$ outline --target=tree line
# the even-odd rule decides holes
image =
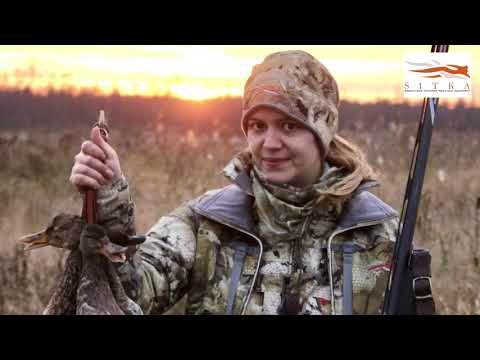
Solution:
[[[0,131],[9,131],[35,129],[44,129],[52,131],[62,131],[68,129],[82,129],[90,126],[97,120],[99,109],[104,109],[115,128],[122,130],[135,129],[146,129],[158,126],[172,127],[181,130],[191,129],[199,133],[210,131],[214,128],[221,134],[232,135],[241,133],[239,122],[241,114],[241,99],[229,97],[198,102],[179,99],[171,96],[153,97],[110,95],[102,95],[91,93],[83,93],[76,95],[63,91],[50,91],[45,95],[34,94],[29,88],[21,90],[0,90]],[[393,104],[385,101],[372,104],[360,104],[352,102],[342,101],[340,107],[340,129],[361,130],[372,130],[387,127],[391,124],[418,122],[420,111],[420,105],[402,104]],[[469,108],[460,103],[451,110],[443,106],[439,106],[437,127],[462,131],[480,130],[480,124],[478,120],[480,114],[480,108]]]

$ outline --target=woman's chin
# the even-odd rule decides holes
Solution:
[[[278,173],[279,172],[274,172],[266,171],[268,172],[264,172],[264,174],[269,182],[276,185],[284,185],[289,183],[291,179],[291,177],[286,174]]]

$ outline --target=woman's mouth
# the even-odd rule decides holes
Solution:
[[[290,159],[286,158],[263,158],[262,161],[264,166],[271,168],[272,167],[277,167],[282,165],[288,161]]]

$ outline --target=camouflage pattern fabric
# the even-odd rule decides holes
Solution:
[[[251,74],[245,85],[243,98],[242,129],[246,135],[247,127],[246,120],[251,113],[260,107],[270,107],[278,110],[301,122],[316,135],[323,149],[324,156],[328,153],[329,145],[338,129],[338,115],[339,95],[337,83],[326,67],[311,55],[303,51],[285,51],[272,54],[266,57],[262,63],[254,66]]]
[[[282,294],[291,293],[298,294],[304,312],[309,312],[311,306],[306,304],[314,287],[310,282],[321,284],[328,289],[328,279],[315,279],[315,275],[321,267],[320,263],[326,261],[326,252],[321,249],[326,249],[328,237],[335,228],[341,212],[341,199],[323,196],[321,192],[343,177],[342,170],[324,163],[323,175],[315,184],[305,189],[296,188],[288,185],[279,186],[270,183],[258,169],[252,170],[252,186],[255,198],[255,213],[257,217],[257,233],[264,242],[266,263],[261,269],[263,292],[268,295],[264,300],[264,312],[270,314],[277,314]],[[287,285],[286,279],[290,280]]]
[[[235,243],[248,244],[248,249],[242,269],[233,308],[233,314],[240,314],[247,298],[249,290],[253,287],[245,314],[278,314],[286,291],[295,291],[300,300],[300,314],[320,315],[333,313],[328,268],[327,242],[331,236],[333,249],[332,272],[336,314],[342,314],[343,256],[338,247],[347,242],[352,243],[359,249],[353,256],[353,314],[380,314],[390,266],[388,262],[393,251],[397,219],[392,218],[350,229],[337,229],[337,209],[328,201],[315,208],[315,212],[304,232],[300,247],[293,246],[294,241],[269,236],[269,232],[257,224],[256,233],[241,231],[235,225],[222,222],[194,213],[193,206],[203,200],[213,201],[223,189],[218,189],[206,193],[200,197],[184,204],[171,213],[161,218],[147,233],[147,240],[129,260],[119,268],[120,277],[126,288],[130,289],[127,294],[140,305],[145,314],[162,314],[187,294],[186,314],[225,314],[234,263]],[[109,192],[108,205],[100,213],[110,226],[131,229],[134,222],[133,211],[123,209],[134,209],[128,191],[128,186],[123,178],[123,185]],[[252,284],[258,260],[259,250],[254,237],[260,237],[264,247],[260,265],[260,272],[256,282]],[[237,158],[224,171],[241,170],[242,161]],[[291,266],[294,256],[299,260],[296,268]],[[244,209],[255,213],[255,209]],[[107,208],[116,213],[108,213]]]
[[[124,175],[109,186],[105,186],[100,188],[97,193],[97,215],[99,220],[99,224],[111,230],[123,231],[131,235],[135,234],[135,227],[134,212],[135,206],[129,192],[128,183]]]

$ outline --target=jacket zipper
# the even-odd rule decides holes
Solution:
[[[258,274],[262,256],[263,254],[263,245],[260,239],[255,235],[231,224],[226,223],[216,218],[211,216],[210,214],[206,214],[203,210],[197,208],[194,210],[202,215],[211,220],[215,221],[249,236],[256,240],[259,246],[260,251],[259,252],[256,269],[253,280],[246,298],[243,305],[241,309],[241,315],[244,315],[247,307],[250,300],[251,294],[255,284]]]
[[[331,298],[332,314],[336,316],[333,280],[333,266],[332,261],[333,259],[331,245],[334,237],[344,232],[355,229],[379,224],[396,216],[394,215],[377,220],[368,222],[360,223],[350,227],[336,230],[331,234],[328,240],[327,250],[329,266],[329,277]],[[202,210],[197,208],[194,210],[209,219],[215,221],[251,237],[258,243],[260,251],[258,257],[256,270],[249,291],[242,307],[241,315],[244,315],[250,299],[258,274],[262,256],[263,254],[263,245],[260,239],[255,235],[238,227],[220,220],[217,218],[213,217]]]
[[[347,228],[338,229],[333,232],[330,236],[328,240],[327,250],[329,266],[329,276],[331,299],[332,315],[336,315],[335,304],[334,288],[333,283],[333,262],[332,249],[331,247],[333,238],[339,234],[343,233],[347,231],[359,228],[371,226],[380,224],[387,220],[388,220],[393,218],[397,216],[389,216],[378,220],[361,223],[355,225]]]

